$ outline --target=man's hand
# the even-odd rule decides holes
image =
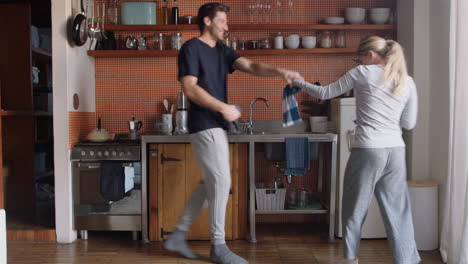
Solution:
[[[224,119],[230,122],[232,122],[240,118],[241,114],[241,113],[235,105],[230,105],[226,104],[226,106],[219,112],[223,115]]]
[[[281,71],[281,72],[284,79],[289,85],[293,85],[295,80],[304,80],[304,78],[297,72],[288,70],[285,70]]]

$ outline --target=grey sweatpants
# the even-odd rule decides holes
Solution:
[[[393,252],[394,262],[398,264],[410,264],[419,263],[420,259],[415,242],[410,203],[406,177],[405,147],[395,148],[353,148],[346,167],[343,190],[343,216],[344,258],[349,259],[355,259],[358,255],[360,243],[361,230],[374,194],[377,199],[384,222],[387,235]]]
[[[192,196],[177,226],[178,230],[188,231],[192,223],[200,212],[206,202],[208,202],[210,229],[209,228],[212,245],[225,244],[225,220],[226,208],[229,196],[229,192],[231,181],[229,157],[229,148],[227,134],[222,128],[214,128],[195,133],[191,135],[191,140],[192,150],[195,155],[202,174],[203,182],[200,183],[192,194]]]

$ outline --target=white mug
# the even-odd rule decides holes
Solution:
[[[157,134],[167,135],[171,134],[171,130],[169,124],[164,122],[158,121],[157,121],[155,125],[155,129]]]
[[[310,122],[311,132],[314,133],[326,133],[327,128],[328,118],[327,116],[312,116],[309,118]]]

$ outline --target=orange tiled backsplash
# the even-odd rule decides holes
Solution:
[[[101,117],[103,127],[113,133],[128,133],[127,121],[133,117],[143,121],[142,133],[154,133],[154,124],[163,112],[162,100],[166,98],[173,104],[181,87],[177,81],[177,59],[173,57],[150,57],[148,58],[95,58],[96,86],[96,113],[70,112],[70,147],[84,138],[89,131],[95,127],[97,117]],[[243,111],[243,119],[248,119],[248,105],[253,98],[264,97],[270,101],[270,107],[266,108],[263,104],[256,106],[254,118],[264,120],[282,119],[282,109],[281,102],[284,83],[281,78],[259,78],[240,72],[236,72],[229,77],[228,86],[228,97],[229,103],[240,105]],[[309,82],[319,81],[324,85],[336,80],[354,66],[354,54],[327,55],[254,56],[248,58],[300,72]],[[395,0],[333,0],[327,1],[293,0],[293,8],[294,18],[282,20],[282,24],[318,24],[322,18],[328,16],[343,16],[343,9],[347,7],[395,7]],[[232,8],[228,16],[229,24],[245,24],[250,22],[246,10],[249,0],[236,1],[230,0],[224,2]],[[272,181],[271,175],[281,175],[272,164],[263,158],[263,152],[257,152],[257,181]],[[317,216],[305,215],[284,215],[278,216],[258,215],[257,222],[300,222],[314,220]],[[394,38],[393,33],[388,31],[346,31],[347,47],[356,47],[362,37],[375,34],[385,37]],[[317,178],[318,164],[312,160],[310,170],[306,176],[293,178],[293,186],[303,186],[315,190]],[[243,40],[272,38],[277,31],[232,31],[231,37],[243,38]],[[178,0],[181,15],[196,15],[199,6],[206,1],[190,1]],[[129,34],[146,36],[151,44],[153,32],[115,32],[116,38],[121,34],[123,38]],[[283,35],[295,34],[316,36],[318,32],[298,30],[283,32]],[[183,31],[183,39],[187,40],[198,35],[198,31]],[[304,93],[296,95],[298,101],[314,99]],[[302,114],[304,119],[308,114]],[[164,32],[168,35],[173,32]],[[146,2],[142,0],[131,0]]]
[[[148,58],[95,58],[96,90],[96,115],[102,118],[103,127],[113,133],[128,133],[127,122],[133,117],[143,121],[142,133],[154,133],[154,122],[161,117],[163,111],[162,99],[167,98],[173,104],[181,85],[176,81],[177,67],[176,57],[150,57]],[[230,76],[228,84],[228,99],[230,103],[239,104],[243,110],[243,118],[248,118],[248,104],[254,97],[264,97],[270,101],[270,107],[257,106],[254,118],[264,120],[281,119],[281,99],[284,83],[281,78],[264,78],[251,76],[240,72],[236,72]],[[250,59],[298,71],[304,76],[306,80],[311,82],[320,81],[323,85],[334,81],[354,66],[353,55],[333,54],[327,55],[252,56]],[[323,17],[342,15],[344,7],[395,7],[395,0],[362,0],[358,1],[340,0],[323,1],[293,0],[293,7],[294,19],[284,21],[284,23],[300,24],[305,23],[318,23]],[[250,23],[246,12],[247,0],[237,1],[223,1],[232,7],[228,17],[231,24]],[[367,31],[346,31],[347,46],[356,47],[360,39],[364,36],[374,34],[390,37],[394,37],[390,31]],[[263,39],[269,37],[273,37],[276,32],[250,31],[233,31],[230,35],[247,39]],[[196,15],[197,8],[206,1],[189,1],[179,0],[180,15]],[[116,38],[120,33],[124,37],[128,34],[151,36],[154,32],[116,32]],[[282,32],[286,35],[296,33],[302,35],[317,35],[316,31],[296,31]],[[198,31],[183,31],[183,39],[187,40],[198,35]],[[302,93],[297,95],[298,101],[313,99],[309,96]],[[71,131],[70,135],[83,135],[82,131]],[[71,123],[71,129],[81,127]],[[79,138],[71,138],[71,142],[76,142]],[[307,114],[303,114],[303,118],[307,118]],[[77,118],[70,122],[78,122]],[[136,0],[143,2],[149,1]]]

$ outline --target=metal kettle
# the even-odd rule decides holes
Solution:
[[[142,121],[135,120],[134,116],[130,122],[129,120],[129,127],[130,133],[129,131],[129,136],[131,140],[136,140],[138,136],[138,130],[140,130],[143,124]]]

